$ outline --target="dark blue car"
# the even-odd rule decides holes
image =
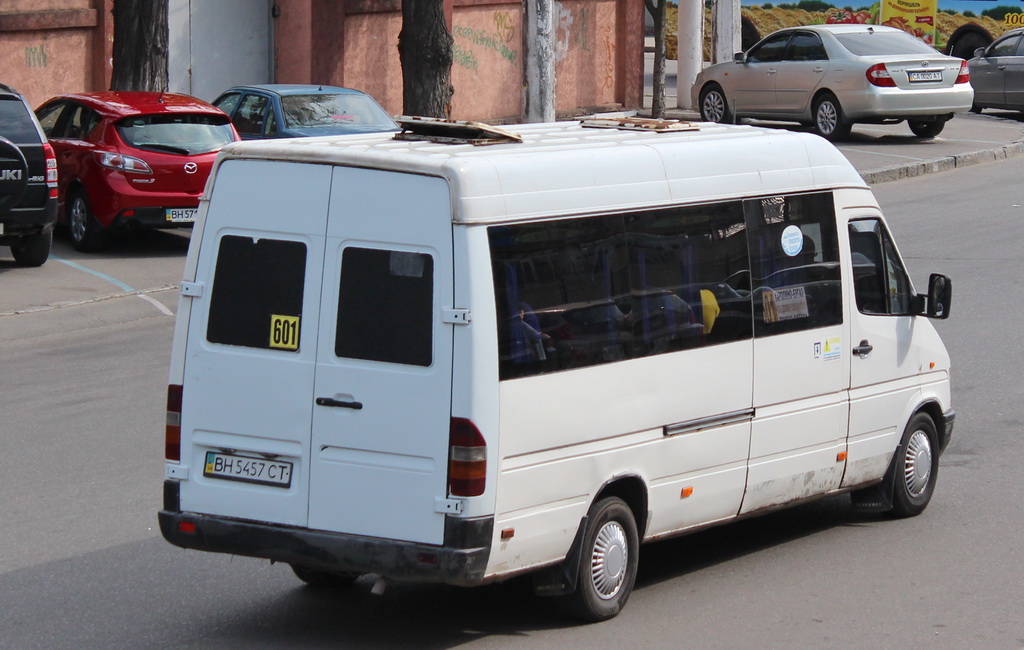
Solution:
[[[212,103],[230,116],[240,136],[245,140],[276,138],[320,136],[400,130],[397,124],[373,98],[361,91],[340,87],[313,85],[278,84],[232,87],[222,94]]]

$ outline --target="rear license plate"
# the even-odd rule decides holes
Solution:
[[[166,219],[168,222],[179,223],[190,223],[195,221],[197,212],[197,208],[192,208],[190,209],[166,209]]]
[[[290,487],[293,464],[290,462],[218,452],[208,451],[205,460],[203,476],[208,477],[280,487]]]
[[[910,82],[923,82],[942,81],[942,71],[910,71],[908,73]]]

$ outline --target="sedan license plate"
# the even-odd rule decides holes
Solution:
[[[191,208],[189,209],[166,209],[166,221],[174,223],[191,223],[195,221],[198,208]]]
[[[208,477],[280,487],[290,488],[293,466],[291,462],[219,452],[207,451],[205,460],[203,476]]]
[[[934,71],[909,71],[908,73],[910,82],[925,82],[942,81],[942,72],[938,70]]]

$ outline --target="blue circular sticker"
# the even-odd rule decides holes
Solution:
[[[782,248],[786,255],[792,257],[797,255],[802,251],[803,245],[803,236],[799,227],[795,225],[790,225],[785,228],[781,237],[781,242]]]

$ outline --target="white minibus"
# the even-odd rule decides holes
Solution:
[[[494,127],[409,118],[396,133],[231,144],[219,155],[199,211],[184,271],[170,368],[162,534],[176,546],[287,562],[306,583],[337,586],[369,573],[381,580],[478,585],[532,572],[535,589],[586,621],[616,616],[632,592],[640,545],[836,493],[851,492],[853,505],[906,517],[922,512],[934,491],[939,458],[953,431],[948,354],[929,319],[949,316],[950,280],[934,273],[926,293],[917,294],[872,192],[833,145],[810,134],[728,125],[622,119]]]

